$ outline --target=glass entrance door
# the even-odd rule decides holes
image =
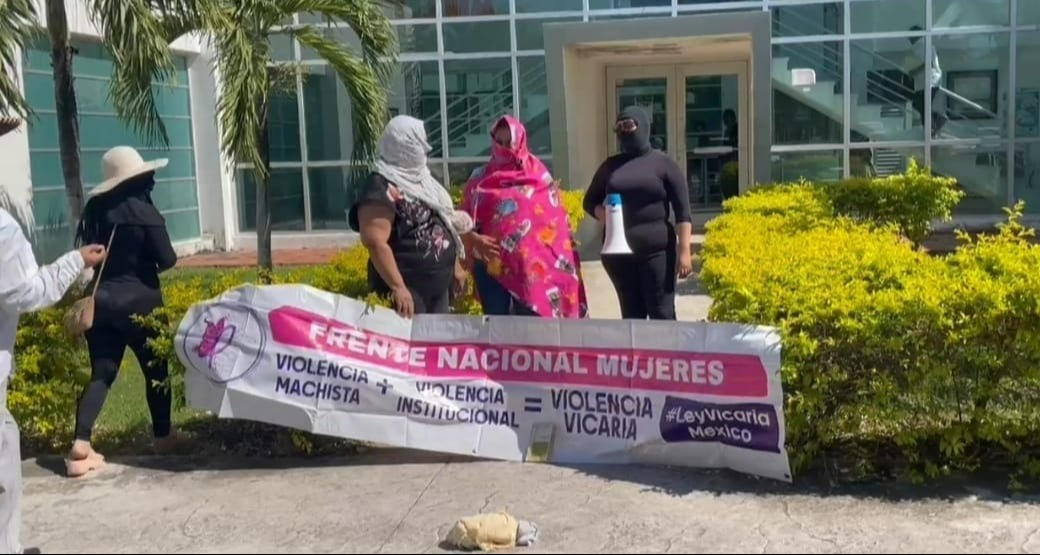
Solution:
[[[750,174],[748,148],[747,102],[746,63],[730,63],[726,64],[699,64],[679,67],[676,78],[682,113],[679,123],[681,151],[677,159],[686,174],[690,192],[691,206],[702,209],[719,209],[725,199],[739,195],[747,186],[745,180]]]
[[[633,105],[645,107],[650,111],[652,119],[651,141],[654,147],[669,154],[685,172],[692,206],[695,210],[714,211],[719,209],[724,200],[737,195],[748,187],[750,136],[746,115],[750,113],[746,62],[729,63],[609,68],[607,72],[608,121],[613,122],[622,108]],[[612,126],[608,126],[608,149],[612,155],[619,150]]]

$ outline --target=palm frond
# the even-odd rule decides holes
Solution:
[[[311,26],[293,28],[290,32],[302,45],[315,51],[336,73],[352,100],[352,122],[355,140],[352,155],[352,163],[356,166],[368,163],[374,154],[376,141],[385,126],[388,111],[388,101],[384,81],[375,68],[342,43],[328,39],[316,28]]]
[[[307,12],[322,15],[329,21],[346,23],[358,36],[366,62],[373,68],[382,80],[387,81],[396,63],[399,48],[396,33],[389,19],[383,10],[383,6],[397,3],[392,1],[358,0],[283,0],[277,5],[283,17],[302,12]]]
[[[170,47],[171,28],[190,28],[198,24],[192,17],[193,9],[184,2],[165,0],[156,5],[150,0],[90,0],[89,7],[91,20],[101,30],[102,36],[115,61],[110,92],[117,114],[131,125],[134,130],[150,141],[161,141],[165,146],[169,141],[167,131],[156,104],[153,83],[175,80],[176,72]]]
[[[23,95],[16,77],[16,69],[20,50],[37,32],[37,15],[32,0],[0,0],[0,67],[0,113],[8,113],[26,118],[31,114],[31,110]]]
[[[259,141],[259,132],[262,128],[269,97],[268,63],[270,59],[270,47],[266,36],[252,17],[256,13],[250,9],[252,2],[241,1],[236,5],[222,10],[211,6],[203,16],[206,21],[207,31],[215,46],[215,68],[221,81],[221,88],[217,104],[217,115],[220,126],[221,147],[226,157],[239,163],[251,164],[261,177],[265,177],[268,172]]]

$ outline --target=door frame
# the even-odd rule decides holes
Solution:
[[[683,115],[686,108],[686,81],[687,77],[710,75],[736,75],[738,80],[738,127],[739,193],[743,194],[751,187],[752,161],[753,153],[751,123],[751,96],[749,74],[749,65],[747,61],[728,61],[723,62],[685,63],[635,66],[631,65],[610,66],[606,67],[606,92],[607,122],[613,122],[618,114],[617,87],[623,80],[656,78],[664,79],[666,83],[667,143],[667,153],[680,167],[685,177],[687,170],[686,119]],[[612,155],[618,153],[616,137],[613,126],[608,126],[605,139],[608,153]],[[719,209],[712,207],[699,207],[694,210],[714,212]]]

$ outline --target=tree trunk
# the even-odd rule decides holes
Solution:
[[[56,115],[59,135],[60,157],[68,205],[68,221],[73,235],[80,219],[84,201],[84,191],[81,172],[79,126],[76,94],[74,89],[73,68],[74,50],[71,43],[64,0],[47,0],[47,25],[52,47],[52,63],[55,92]]]
[[[258,143],[262,162],[266,172],[254,172],[257,189],[256,195],[256,219],[258,280],[262,283],[270,283],[271,275],[273,270],[272,235],[270,210],[271,202],[270,179],[270,153],[269,124],[266,104],[261,105]]]

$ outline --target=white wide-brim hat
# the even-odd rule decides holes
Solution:
[[[102,169],[105,180],[93,188],[90,192],[91,197],[112,191],[130,179],[162,169],[168,165],[168,159],[159,159],[146,162],[137,150],[128,146],[117,146],[106,152],[102,159]]]

